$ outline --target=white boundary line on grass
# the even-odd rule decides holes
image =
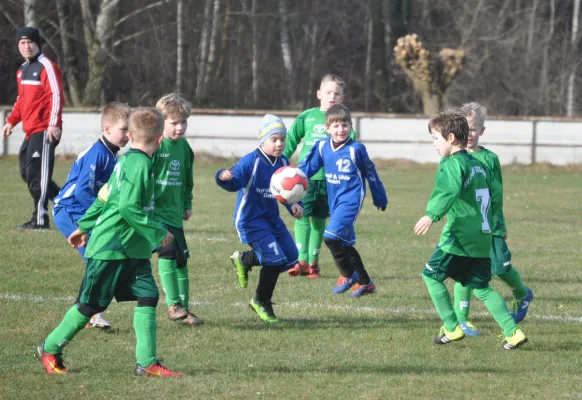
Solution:
[[[316,308],[337,311],[395,314],[436,314],[436,311],[431,309],[421,309],[409,307],[384,308],[368,306],[336,305],[329,305],[317,303],[301,302],[280,302],[277,304],[292,308]],[[6,293],[0,293],[0,300],[4,300],[18,302],[38,302],[55,301],[72,303],[76,300],[74,296],[34,296]],[[535,319],[549,321],[556,321],[568,323],[582,323],[582,317],[567,315],[553,315],[533,314],[529,313],[527,319]],[[189,302],[193,305],[215,305],[215,302],[206,300],[198,300]],[[231,304],[234,307],[248,307],[247,303],[236,302]],[[479,316],[488,316],[489,314],[485,312],[474,313]]]

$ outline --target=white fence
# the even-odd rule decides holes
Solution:
[[[582,120],[571,120],[544,118],[517,120],[492,118],[485,123],[487,128],[480,142],[498,154],[502,164],[514,163],[527,164],[546,162],[558,165],[582,162]],[[395,159],[406,159],[418,162],[437,162],[438,157],[432,146],[427,129],[428,117],[354,113],[354,127],[361,142],[365,144],[372,158]],[[256,135],[263,111],[216,110],[195,110],[189,119],[187,138],[195,152],[204,151],[217,156],[230,157],[240,157],[256,147]],[[57,154],[77,154],[100,137],[100,116],[98,112],[66,110],[63,114],[63,138],[57,149]],[[19,124],[11,136],[3,140],[0,149],[0,154],[17,154],[24,136]],[[269,111],[280,115],[290,128],[296,113]],[[8,110],[3,108],[0,112],[0,121],[4,121]]]

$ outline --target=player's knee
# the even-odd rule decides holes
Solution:
[[[324,242],[329,249],[331,253],[334,258],[345,256],[347,255],[347,251],[345,247],[343,247],[342,242],[338,240],[333,239],[326,237],[323,238]]]
[[[140,307],[153,307],[153,308],[157,307],[159,297],[139,297],[137,301],[137,306]]]
[[[182,269],[187,267],[187,260],[182,260],[178,259],[176,263],[176,265],[178,269]]]
[[[91,305],[82,303],[78,303],[80,304],[77,304],[77,309],[80,313],[86,317],[90,318],[94,315],[98,313],[103,312],[106,308],[98,306],[99,305]]]

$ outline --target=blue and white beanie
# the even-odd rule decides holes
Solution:
[[[259,141],[259,144],[263,144],[267,139],[269,137],[275,134],[282,134],[286,135],[287,131],[286,127],[281,118],[275,115],[271,114],[266,114],[263,118],[261,124],[259,128],[259,133],[258,137]]]

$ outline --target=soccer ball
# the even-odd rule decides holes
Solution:
[[[278,169],[273,175],[270,182],[270,190],[277,200],[284,204],[293,204],[299,202],[306,194],[308,187],[308,180],[305,174],[297,168],[290,166],[285,166]]]

